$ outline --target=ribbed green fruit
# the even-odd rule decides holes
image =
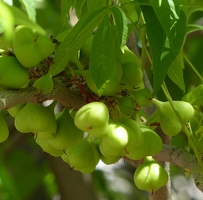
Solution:
[[[168,179],[168,175],[164,168],[162,166],[152,159],[145,159],[143,163],[139,165],[134,174],[134,182],[137,187],[141,190],[145,190],[150,192],[152,193],[157,190],[159,189],[167,183]]]
[[[100,155],[97,148],[92,142],[87,139],[89,138],[84,138],[82,142],[77,145],[72,146],[65,151],[65,152],[66,153],[61,156],[63,160],[69,164],[73,169],[81,172],[87,174],[85,173],[90,173],[94,171],[96,166],[99,161],[100,157]]]
[[[159,117],[160,126],[164,133],[170,136],[173,136],[178,134],[182,129],[182,125],[179,120],[173,109],[171,105],[168,101],[166,102],[162,102],[158,100],[154,99],[152,99],[152,102],[156,105]],[[184,101],[173,101],[173,104],[175,109],[179,114],[184,123],[189,122],[192,118],[194,114],[194,110],[193,106],[189,103]]]
[[[14,123],[17,130],[23,133],[28,133],[30,132],[37,133],[49,131],[53,126],[54,124],[56,127],[56,122],[54,113],[48,108],[38,104],[27,103],[19,112],[16,117]]]
[[[108,109],[104,103],[100,102],[93,102],[89,103],[80,108],[75,115],[74,120],[76,126],[80,129],[89,133],[98,138],[103,136],[104,135],[105,135],[107,129],[109,117],[109,114]]]
[[[157,154],[161,151],[163,144],[161,139],[159,135],[155,132],[147,128],[143,128],[145,129],[142,129],[142,135],[144,136],[144,140],[141,146],[138,147],[129,152],[126,156],[127,157],[133,160],[139,160],[145,158],[147,156],[153,156]]]
[[[15,57],[7,56],[0,56],[0,87],[3,89],[18,89],[22,87],[28,83],[29,79],[29,71],[22,66]]]
[[[44,35],[41,35],[35,32],[31,29],[29,27],[22,25],[20,25],[15,28],[13,38],[13,46],[14,52],[18,60],[24,67],[29,68],[36,66],[38,64],[47,57],[51,55],[55,50],[55,47],[53,43],[49,38]]]
[[[54,86],[52,76],[49,74],[47,74],[43,76],[38,79],[34,82],[33,87],[36,87],[39,91],[39,92],[43,94],[47,94],[51,92],[53,89],[53,84]]]
[[[3,116],[2,115],[1,113],[0,116],[0,143],[4,142],[5,141],[6,141],[9,136],[9,130],[6,122]]]
[[[121,59],[121,65],[122,65],[128,62],[134,62],[136,66],[140,66],[140,61],[138,57],[130,50],[129,49],[126,45],[123,50],[123,53]]]
[[[137,105],[142,106],[148,106],[152,103],[151,100],[152,95],[150,91],[148,91],[150,90],[145,88],[143,89],[142,89],[133,93],[134,99],[136,101]]]
[[[133,89],[139,88],[140,85],[143,81],[143,73],[140,67],[141,66],[136,65],[136,63],[132,62],[127,62],[122,65],[123,71],[122,80],[121,78],[122,89],[135,90]]]
[[[43,151],[55,157],[59,157],[65,153],[61,150],[56,149],[51,145],[50,144],[47,139],[42,138],[37,136],[35,141],[36,141],[37,144],[41,147]]]
[[[17,105],[12,107],[8,109],[7,110],[10,115],[15,118],[19,112],[25,105],[26,104],[19,104]]]
[[[60,150],[64,150],[74,145],[76,145],[80,143],[83,139],[83,131],[79,129],[75,126],[74,121],[69,112],[67,109],[64,109],[63,111],[57,114],[56,118],[57,124],[57,128],[56,133],[53,138],[52,138],[48,140],[51,145],[55,148]]]

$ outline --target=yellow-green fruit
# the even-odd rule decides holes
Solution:
[[[151,102],[152,95],[149,89],[143,88],[145,89],[142,89],[133,93],[134,99],[136,101],[137,105],[142,106],[148,106],[152,103]]]
[[[129,135],[129,139],[128,143],[127,148],[126,148],[128,152],[129,152],[135,148],[139,147],[143,144],[144,140],[144,136],[141,129],[135,120],[132,119],[127,117],[125,117],[121,119],[121,121],[122,123],[133,131],[133,135]]]
[[[112,96],[114,95],[120,90],[121,86],[121,80],[123,72],[123,69],[120,63],[117,63],[115,67],[114,71],[112,75],[109,79],[110,80],[106,80],[106,85],[105,85],[102,93],[101,96]],[[93,80],[89,73],[88,72],[85,78],[86,78],[87,85],[90,89],[91,91],[100,96],[98,92],[99,87],[98,89],[96,86],[96,85]]]
[[[145,159],[143,163],[139,165],[134,174],[134,182],[137,187],[141,190],[145,190],[150,192],[152,193],[157,190],[164,186],[167,183],[168,179],[168,175],[164,168],[159,164],[153,160],[151,158],[150,160],[146,159]]]
[[[17,105],[12,107],[8,109],[7,110],[10,115],[15,118],[19,112],[25,105],[26,104],[19,104]]]
[[[4,142],[9,136],[9,130],[6,122],[2,115],[0,113],[0,143]]]
[[[122,65],[128,62],[134,62],[136,66],[140,66],[140,61],[138,57],[130,50],[129,49],[126,45],[123,50],[123,53],[121,59],[121,65]]]
[[[173,109],[171,105],[168,101],[166,102],[162,102],[158,100],[154,99],[152,99],[152,102],[156,105],[159,117],[160,126],[164,133],[170,136],[173,136],[178,134],[182,129],[182,125],[179,120]],[[193,106],[189,103],[184,101],[173,101],[174,108],[179,114],[184,123],[189,122],[192,118],[194,114],[194,110]]]
[[[36,87],[39,91],[39,92],[43,94],[47,94],[51,92],[53,89],[53,84],[54,86],[52,76],[49,74],[47,74],[43,76],[38,79],[34,82],[33,87]]]
[[[15,57],[7,56],[0,56],[0,87],[4,89],[18,89],[24,86],[29,80],[29,71],[22,66]]]
[[[117,162],[122,158],[120,156],[114,157],[106,157],[102,155],[101,154],[101,158],[102,162],[106,164],[106,165],[110,165],[116,163]]]
[[[37,144],[41,147],[44,152],[48,153],[53,156],[55,157],[59,157],[65,153],[61,150],[56,149],[52,146],[50,144],[47,139],[42,138],[37,136],[35,141],[36,141]]]
[[[27,133],[31,132],[36,133],[49,131],[52,126],[53,128],[53,124],[57,125],[56,124],[56,122],[54,113],[48,108],[38,104],[27,103],[19,112],[16,117],[14,122],[17,130],[23,133]]]
[[[31,29],[30,28],[23,25],[20,25],[15,28],[13,38],[13,46],[14,52],[18,60],[24,67],[29,68],[36,66],[38,64],[47,57],[51,55],[55,50],[55,47],[53,43],[49,38],[44,35],[41,35],[35,32]]]
[[[143,128],[145,129],[142,129],[142,135],[144,136],[144,140],[141,146],[140,146],[129,152],[126,156],[127,157],[133,160],[139,160],[145,158],[147,156],[153,156],[157,154],[161,151],[163,144],[161,139],[159,135],[155,132],[147,128]]]
[[[126,89],[131,90],[138,88],[143,81],[143,73],[140,67],[141,66],[136,65],[136,63],[134,62],[127,62],[122,65],[123,71],[122,80],[121,78],[122,89]]]
[[[114,156],[116,156],[118,152],[119,154],[117,155],[123,155],[127,153],[136,147],[136,135],[133,131],[132,129],[131,129],[127,126],[121,123],[117,122],[111,121],[108,126],[108,128],[106,134],[102,137],[101,142],[101,143],[103,150],[104,151],[108,152]],[[134,144],[135,142],[135,146]]]
[[[109,114],[108,109],[104,103],[100,102],[93,102],[89,103],[80,108],[75,115],[74,120],[76,126],[80,129],[89,133],[98,138],[103,136],[104,135],[105,135],[107,129],[109,117]]]
[[[69,112],[67,109],[64,109],[63,111],[57,114],[56,119],[57,123],[57,127],[56,134],[52,138],[48,140],[51,145],[55,148],[60,150],[64,150],[74,145],[78,144],[82,141],[83,137],[83,131],[82,131],[75,126],[74,121]]]
[[[61,156],[63,160],[69,164],[73,169],[79,171],[83,173],[89,173],[93,172],[96,166],[99,161],[100,157],[100,155],[96,146],[90,141],[86,138],[84,138],[82,142],[77,145],[72,146],[65,151],[65,152],[66,153]]]

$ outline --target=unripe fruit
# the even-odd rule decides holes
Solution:
[[[122,89],[126,89],[131,90],[138,88],[143,81],[143,74],[141,69],[140,66],[136,65],[136,63],[132,62],[127,62],[122,65],[123,71],[122,80],[121,78]]]
[[[112,96],[117,93],[120,89],[121,85],[121,79],[123,72],[123,71],[122,67],[120,63],[117,63],[116,65],[113,73],[109,80],[108,79],[105,87],[101,95],[102,96]],[[86,78],[87,85],[90,89],[93,92],[98,95],[98,89],[92,79],[92,78],[88,72],[85,78]]]
[[[0,87],[4,89],[18,89],[24,86],[29,80],[29,74],[28,70],[23,67],[18,61],[15,57],[7,56],[0,56]]]
[[[123,117],[121,120],[122,123],[133,131],[134,134],[133,135],[129,135],[129,139],[127,151],[129,152],[135,148],[139,147],[143,144],[144,140],[144,136],[141,129],[135,120],[132,119],[127,117]],[[132,146],[131,148],[129,147]]]
[[[53,84],[54,86],[52,76],[49,74],[47,74],[43,76],[38,79],[34,82],[33,87],[36,87],[39,91],[39,92],[43,94],[47,94],[51,92],[53,88]]]
[[[142,106],[149,106],[151,103],[151,99],[152,95],[150,91],[148,91],[150,90],[145,88],[143,89],[142,89],[133,93],[134,99],[136,101],[137,105]]]
[[[52,146],[50,144],[47,139],[44,139],[40,137],[37,137],[35,141],[36,141],[37,144],[41,147],[44,152],[48,153],[53,156],[55,157],[59,157],[65,153],[61,150],[56,149]]]
[[[131,116],[134,111],[134,110],[136,107],[136,102],[132,98],[127,96],[127,97],[118,98],[117,100],[118,102],[119,107],[122,113],[128,116]]]
[[[57,113],[56,119],[57,123],[57,127],[56,134],[52,138],[48,140],[51,145],[55,148],[60,150],[64,150],[74,145],[78,144],[82,141],[83,137],[83,131],[82,131],[75,126],[73,118],[70,115],[68,110],[66,109],[59,113]]]
[[[120,156],[114,157],[106,157],[102,155],[101,154],[101,158],[102,162],[106,164],[106,165],[110,165],[116,163],[117,162],[122,158]]]
[[[17,105],[12,107],[8,109],[7,110],[10,115],[15,118],[19,112],[25,105],[26,104],[19,104]]]
[[[13,46],[14,52],[18,60],[24,67],[29,68],[36,66],[38,64],[47,57],[51,55],[54,52],[55,48],[54,44],[52,42],[48,37],[44,36],[32,31],[30,28],[23,25],[20,25],[15,28],[14,32],[13,41]]]
[[[164,168],[159,164],[152,159],[148,160],[149,159],[145,159],[143,163],[139,165],[134,174],[134,180],[135,184],[140,190],[144,190],[148,191],[152,193],[160,188],[166,184],[168,180],[168,175]]]
[[[9,130],[6,122],[1,113],[0,115],[0,143],[4,142],[9,136]]]
[[[36,133],[49,131],[52,126],[53,128],[53,124],[56,128],[56,122],[54,113],[48,108],[41,105],[29,103],[27,103],[20,111],[17,115],[14,122],[17,130],[23,133],[27,133],[31,132]],[[50,135],[50,137],[53,137],[53,135]]]
[[[121,65],[122,65],[128,62],[134,62],[136,66],[140,66],[140,61],[138,57],[130,50],[129,49],[126,45],[123,50],[123,53],[121,59]]]
[[[105,135],[107,129],[109,117],[109,114],[108,109],[104,103],[100,102],[92,102],[90,103],[89,103],[80,108],[75,115],[74,121],[76,126],[80,129],[87,132],[91,134],[95,137],[101,137],[104,135]]]
[[[143,141],[142,145],[136,148],[132,151],[131,151],[125,156],[127,157],[134,160],[139,160],[145,158],[147,156],[153,156],[157,154],[161,151],[163,144],[161,139],[159,135],[155,132],[147,128],[143,128],[145,129],[142,129],[142,133],[144,137],[144,141]]]
[[[154,99],[152,99],[152,102],[156,105],[159,116],[159,120],[161,128],[166,135],[172,136],[176,135],[180,132],[182,128],[182,124],[181,124],[172,107],[168,101],[166,102],[162,102],[158,100]],[[194,110],[193,106],[189,103],[184,101],[173,101],[173,104],[175,109],[179,114],[184,123],[190,121],[194,114]]]
[[[98,151],[96,146],[90,141],[89,142],[88,138],[84,138],[82,142],[77,145],[72,146],[65,151],[65,154],[64,154],[60,157],[66,162],[75,170],[80,171],[83,173],[89,173],[93,172],[96,166],[99,161],[100,157],[100,155]]]
[[[101,139],[101,143],[102,149],[100,149],[101,151],[106,152],[114,156],[118,156],[120,155],[122,156],[133,150],[138,144],[136,144],[136,133],[134,133],[132,129],[131,129],[127,126],[121,123],[117,122],[111,121],[108,126],[107,132],[106,133]]]

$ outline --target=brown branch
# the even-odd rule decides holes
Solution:
[[[62,106],[72,108],[78,109],[85,104],[85,101],[79,90],[72,90],[59,83],[55,83],[54,87],[51,93],[44,95],[46,94],[40,94],[38,90],[37,89],[33,87],[29,87],[17,90],[10,90],[0,91],[0,111],[5,110],[19,104],[28,103],[41,103],[47,100],[55,100],[62,104]]]

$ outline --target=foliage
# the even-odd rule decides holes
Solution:
[[[144,0],[68,0],[35,2],[28,0],[13,1],[11,6],[0,0],[0,74],[0,81],[1,141],[5,148],[13,134],[8,137],[8,129],[5,124],[11,120],[16,129],[22,133],[33,133],[34,140],[28,146],[36,146],[54,157],[59,157],[77,171],[98,176],[103,183],[103,190],[109,189],[104,177],[99,171],[95,171],[97,164],[101,161],[107,165],[118,163],[122,158],[140,169],[147,167],[151,173],[144,178],[146,174],[138,178],[136,169],[131,172],[133,183],[133,173],[136,187],[148,190],[152,195],[166,183],[168,179],[167,175],[159,162],[164,161],[179,166],[195,179],[197,187],[203,192],[202,132],[202,95],[203,91],[202,82],[201,40],[197,37],[203,29],[198,20],[202,17],[203,5],[202,0],[168,0],[164,1]],[[49,167],[42,164],[37,172],[30,177],[33,181],[22,194],[17,193],[26,181],[11,180],[5,166],[10,164],[5,158],[2,151],[0,159],[0,188],[3,199],[24,199],[40,182],[41,178],[45,179],[53,175]],[[37,166],[23,151],[19,151],[15,154],[11,154],[14,160],[21,156],[20,162],[28,158],[28,165]],[[164,181],[149,168],[151,164],[164,175]],[[56,185],[52,184],[53,188],[48,192],[51,196],[56,190]],[[179,152],[179,159],[174,160],[174,153]],[[73,9],[77,20],[73,24]],[[52,100],[49,106],[45,105],[46,100]],[[113,199],[113,194],[109,191],[109,198]],[[186,165],[186,154],[190,164]],[[150,163],[145,160],[154,160]]]

